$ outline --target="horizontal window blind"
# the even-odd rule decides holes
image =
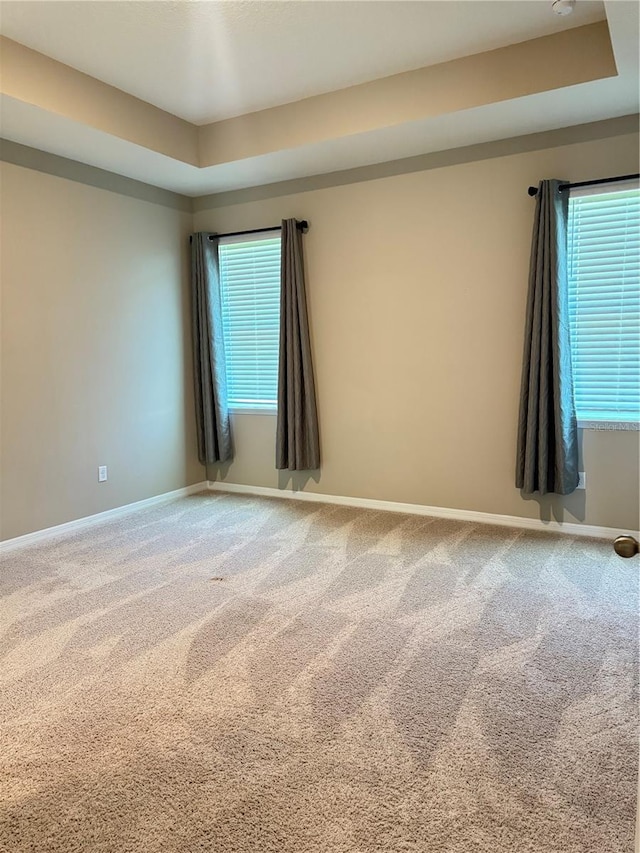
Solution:
[[[569,301],[576,412],[579,420],[590,421],[632,422],[640,420],[640,191],[636,185],[624,188],[617,184],[615,191],[572,192],[569,204],[568,260],[569,284]]]
[[[273,409],[277,403],[280,299],[280,251],[281,241],[278,237],[249,237],[222,239],[219,245],[223,330],[227,371],[228,403],[232,408]]]

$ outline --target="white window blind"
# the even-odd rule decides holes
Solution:
[[[280,236],[260,237],[222,238],[219,245],[223,331],[227,370],[228,401],[230,408],[269,410],[276,409],[277,400],[280,298]]]
[[[569,266],[569,301],[576,412],[579,421],[634,423],[640,419],[640,191],[637,186],[628,184],[572,191],[569,206],[568,260]]]

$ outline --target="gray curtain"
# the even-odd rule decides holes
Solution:
[[[232,447],[227,403],[226,372],[222,325],[220,283],[218,260],[218,239],[205,232],[192,234],[191,243],[192,285],[192,331],[198,456],[202,465],[232,459]]]
[[[567,278],[567,238],[568,192],[559,190],[559,180],[545,180],[540,182],[537,193],[530,266],[518,431],[516,485],[526,493],[555,493],[563,495],[573,492],[578,484],[578,445],[571,362]]]
[[[276,444],[276,469],[303,470],[314,470],[320,467],[319,433],[305,289],[302,238],[295,219],[282,220],[280,328],[277,427]]]

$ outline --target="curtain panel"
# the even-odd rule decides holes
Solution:
[[[292,470],[314,470],[320,467],[319,433],[304,275],[302,236],[295,219],[282,220],[280,329],[279,347],[278,402],[276,442],[276,468]]]
[[[529,278],[517,443],[516,486],[526,493],[555,493],[563,495],[573,492],[578,484],[578,439],[573,390],[568,301],[567,250],[568,192],[559,190],[559,180],[542,180],[536,198]]]
[[[198,456],[202,465],[232,459],[232,444],[227,401],[226,370],[222,323],[221,295],[218,259],[218,239],[206,232],[192,234],[191,243],[192,277],[191,281],[193,362]]]

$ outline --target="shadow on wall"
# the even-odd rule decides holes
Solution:
[[[224,462],[220,462],[206,465],[206,475],[208,481],[222,481],[226,479],[229,473],[233,460],[234,459]]]
[[[278,473],[278,488],[283,490],[288,488],[290,483],[291,490],[296,491],[303,490],[310,481],[314,481],[316,484],[320,482],[321,474],[320,470],[310,471],[298,471],[280,470]]]
[[[539,504],[539,519],[546,522],[553,520],[560,522],[569,522],[573,520],[584,521],[586,516],[586,490],[576,490],[572,494],[563,496],[554,494],[543,495],[519,493],[524,501],[534,501]]]
[[[278,473],[278,481],[277,488],[281,490],[299,491],[303,491],[309,482],[313,481],[318,484],[321,478],[321,470],[307,471],[298,471],[280,470]],[[208,465],[206,469],[206,473],[208,481],[225,481],[229,473],[233,460],[230,461]]]

